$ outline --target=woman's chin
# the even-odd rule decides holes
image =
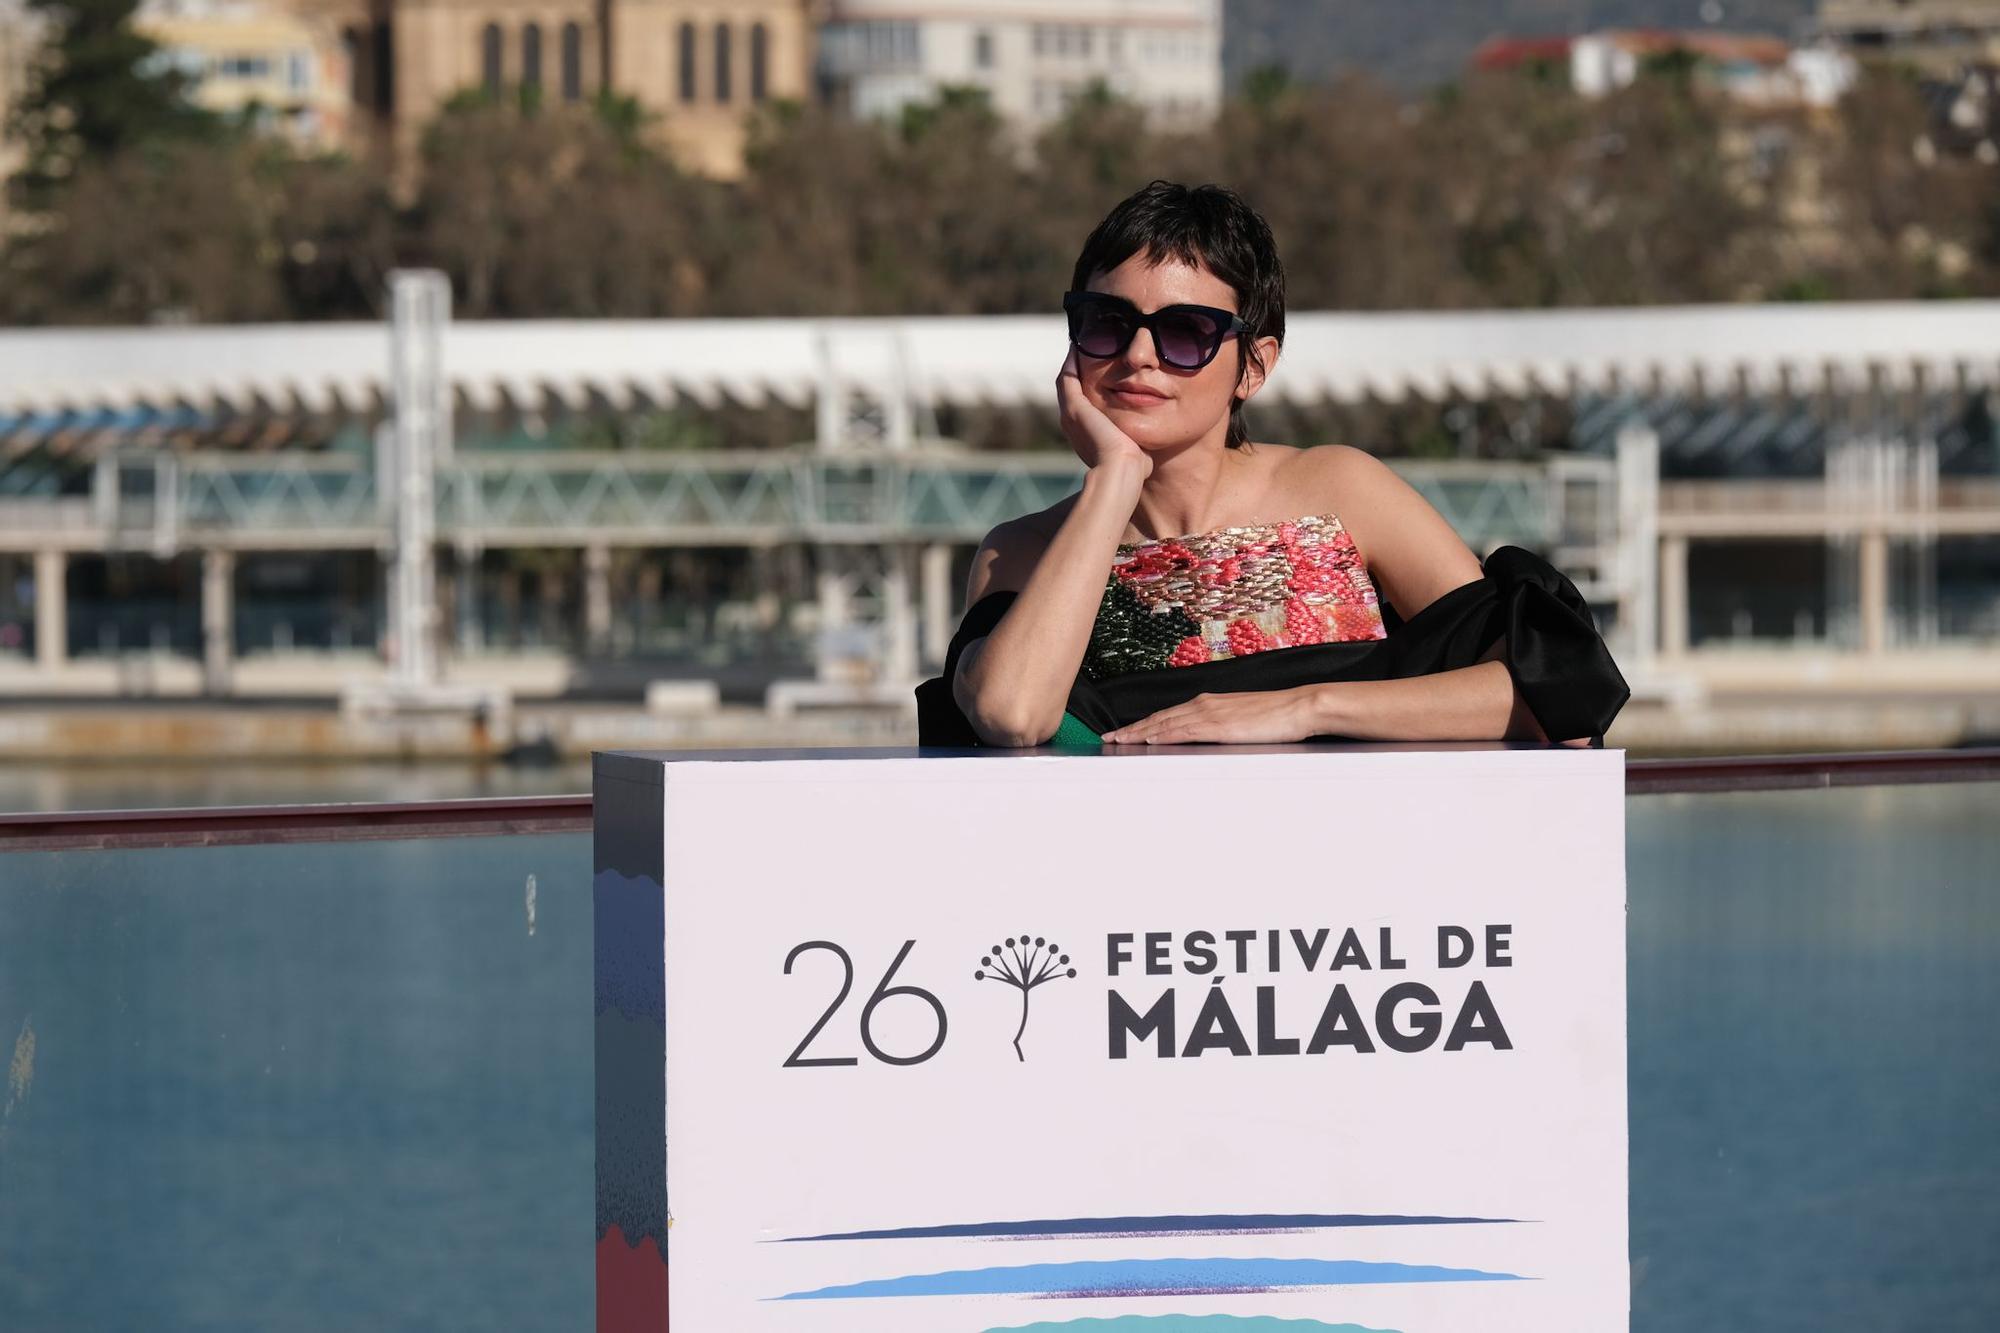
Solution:
[[[1176,428],[1176,423],[1166,420],[1151,412],[1115,409],[1106,411],[1106,416],[1139,447],[1150,453],[1171,450],[1188,442],[1186,432]]]

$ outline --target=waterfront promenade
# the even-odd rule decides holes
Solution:
[[[389,323],[298,328],[0,332],[0,701],[20,700],[0,725],[0,760],[43,756],[94,740],[132,754],[482,758],[531,744],[576,757],[598,744],[751,744],[908,738],[908,689],[942,659],[972,546],[991,525],[1061,497],[1080,474],[1066,452],[976,447],[993,421],[1030,440],[1048,429],[1047,347],[1060,345],[1060,324],[1039,318],[468,324],[441,317],[434,276],[409,274]],[[1960,744],[1992,733],[2000,661],[2000,443],[1991,438],[2000,304],[1965,303],[1299,316],[1265,401],[1275,430],[1300,438],[1399,404],[1470,422],[1457,456],[1390,459],[1479,553],[1511,542],[1542,552],[1579,584],[1635,691],[1612,741],[1642,751]],[[555,447],[552,423],[627,420],[665,411],[727,431],[785,418],[796,432],[784,447],[610,451]]]

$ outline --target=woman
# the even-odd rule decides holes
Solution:
[[[965,619],[951,645],[944,676],[919,688],[921,742],[934,745],[1030,746],[1048,743],[1288,742],[1323,736],[1376,740],[1535,739],[1595,745],[1629,694],[1572,584],[1529,552],[1507,546],[1482,564],[1430,505],[1378,459],[1346,445],[1298,449],[1249,442],[1240,415],[1275,367],[1284,333],[1283,273],[1268,225],[1230,190],[1155,182],[1116,206],[1085,242],[1066,301],[1072,344],[1056,384],[1064,434],[1088,469],[1079,494],[992,530],[974,556]]]

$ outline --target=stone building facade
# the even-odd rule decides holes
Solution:
[[[1932,76],[1959,78],[1969,69],[2000,65],[2000,0],[1822,0],[1817,17],[1818,31],[1862,56],[1882,58],[1913,64]]]
[[[356,134],[407,156],[425,125],[454,94],[473,89],[538,88],[546,102],[585,102],[605,89],[634,98],[650,113],[669,150],[688,168],[725,177],[741,170],[746,113],[765,100],[810,97],[816,0],[290,0],[299,9],[336,23],[348,54]]]
[[[1099,85],[1138,105],[1155,123],[1170,126],[1199,124],[1213,116],[1223,98],[1222,0],[1071,0],[1059,5],[1042,0],[902,0],[826,0],[817,73],[822,93],[830,102],[863,119],[894,114],[903,106],[933,98],[944,86],[984,89],[995,111],[1020,125],[1039,126],[1061,117],[1076,98]]]
[[[176,69],[185,80],[186,95],[195,105],[227,117],[249,116],[260,132],[282,136],[302,149],[325,150],[349,143],[349,74],[345,50],[327,21],[259,0],[150,0],[137,12],[136,27],[159,46],[158,59]]]

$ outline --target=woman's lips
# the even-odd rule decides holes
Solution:
[[[1167,403],[1170,399],[1165,395],[1142,389],[1107,387],[1105,391],[1108,398],[1118,406],[1143,409]]]

